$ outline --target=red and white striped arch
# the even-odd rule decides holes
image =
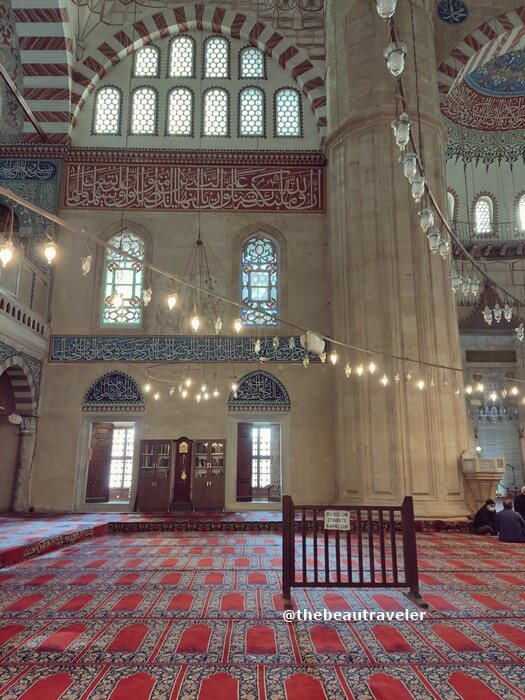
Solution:
[[[74,57],[73,45],[67,11],[64,0],[12,0],[12,5],[20,49],[23,77],[23,96],[51,142],[67,139],[71,118],[71,80]],[[40,140],[29,121],[25,122],[24,131],[28,140]]]
[[[319,134],[326,135],[326,92],[324,80],[305,53],[281,34],[253,17],[218,7],[200,4],[169,9],[142,18],[131,26],[116,33],[77,66],[74,75],[72,101],[76,105],[73,116],[73,125],[89,94],[110,69],[137,48],[157,40],[193,30],[209,31],[238,39],[255,46],[276,59],[282,67],[288,70],[307,98],[315,115]]]
[[[461,41],[438,68],[438,90],[444,98],[450,91],[462,78],[465,74],[470,72],[480,65],[498,56],[520,48],[523,41],[525,18],[525,5],[494,18],[483,24]]]
[[[31,373],[23,358],[17,355],[14,355],[7,358],[0,366],[0,377],[5,371],[10,381],[14,395],[15,409],[21,416],[31,416],[36,414],[37,406],[36,393]]]

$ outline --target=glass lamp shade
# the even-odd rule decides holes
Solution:
[[[350,377],[352,372],[352,369],[349,363],[348,362],[345,366],[345,373],[346,377]]]
[[[44,248],[44,255],[48,263],[50,263],[56,258],[57,252],[57,248],[56,244],[52,241],[48,241]]]
[[[261,343],[260,339],[256,339],[255,343],[254,344],[254,352],[257,354],[259,354],[261,350]]]
[[[183,399],[187,398],[188,394],[188,392],[185,388],[183,391],[182,389],[181,395]]]
[[[278,349],[279,347],[279,338],[278,336],[274,336],[272,340],[272,346],[274,349]]]
[[[522,342],[525,336],[525,328],[523,323],[520,323],[520,324],[515,330],[517,337],[518,341]]]
[[[364,368],[362,363],[358,365],[356,369],[356,372],[358,376],[362,376],[364,372]]]
[[[158,401],[160,397],[160,393],[157,391],[153,396],[154,400],[157,401]]]
[[[495,321],[498,323],[501,321],[502,317],[503,311],[499,303],[497,303],[494,308],[493,312]]]
[[[471,279],[470,287],[470,291],[473,296],[477,296],[479,292],[480,288],[480,283],[479,278],[475,277]]]
[[[492,320],[493,318],[492,314],[492,310],[486,305],[482,313],[484,319],[487,324],[490,325],[492,324]]]
[[[420,175],[415,175],[411,180],[411,186],[412,196],[415,201],[418,202],[422,199],[425,191],[425,178]]]
[[[142,291],[142,298],[144,306],[148,306],[151,300],[153,291],[152,291],[151,287]]]
[[[420,225],[423,231],[427,231],[430,227],[434,225],[434,214],[432,209],[427,207],[427,208],[422,209],[420,213],[419,212]]]
[[[513,311],[512,306],[511,308],[507,301],[504,307],[503,311],[504,317],[506,321],[510,321],[512,317]]]
[[[388,69],[394,77],[400,76],[404,69],[404,62],[407,51],[407,46],[401,42],[393,42],[384,50],[383,54],[386,60]]]
[[[458,291],[462,284],[462,279],[461,275],[456,271],[458,270],[453,270],[453,271],[450,276],[452,290],[455,294]]]
[[[422,392],[425,387],[425,383],[422,379],[417,382],[417,388]]]
[[[222,329],[222,319],[219,317],[217,317],[217,318],[214,325],[216,335],[220,334],[220,333]]]
[[[398,147],[403,151],[407,145],[410,139],[410,130],[411,122],[409,116],[405,111],[397,119],[392,122],[391,126],[393,130],[396,143]]]
[[[81,268],[84,276],[88,275],[91,269],[92,261],[92,255],[88,254],[86,257],[81,259]]]
[[[403,169],[404,174],[411,182],[417,174],[417,157],[415,153],[405,153],[400,159]]]
[[[238,318],[234,320],[234,322],[233,327],[234,325],[234,330],[238,333],[241,331],[242,327],[242,323],[240,318]]]
[[[461,293],[465,296],[469,295],[470,291],[471,280],[470,277],[465,277],[467,278],[462,278],[461,287]]]
[[[13,257],[13,245],[12,241],[8,240],[0,247],[0,261],[3,267],[6,267],[11,261]]]
[[[149,393],[151,390],[151,385],[148,381],[144,386],[143,388],[145,393]]]
[[[380,17],[385,20],[389,20],[394,14],[396,9],[397,0],[376,0],[376,6],[377,12]]]
[[[450,250],[450,245],[448,241],[442,239],[438,247],[439,253],[442,258],[445,259],[448,257]]]
[[[511,395],[515,396],[518,395],[519,391],[517,387],[515,386],[513,386],[510,391]]]
[[[375,373],[376,369],[376,364],[372,361],[371,363],[370,361],[368,368],[370,373],[373,374]]]
[[[190,319],[190,324],[195,333],[199,330],[201,323],[200,317],[196,314]]]
[[[473,389],[471,385],[470,384],[465,387],[465,393],[469,395],[472,394]]]
[[[332,350],[329,356],[330,362],[334,365],[337,363],[338,359],[338,353],[334,350]]]
[[[383,386],[384,386],[388,385],[389,381],[389,380],[386,374],[384,374],[381,379],[380,381]]]
[[[436,228],[431,228],[427,236],[428,241],[430,250],[432,254],[436,254],[442,241],[439,230]]]
[[[169,294],[168,292],[167,302],[169,309],[172,310],[176,306],[177,300],[177,295],[174,291],[170,290]]]

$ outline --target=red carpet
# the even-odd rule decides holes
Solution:
[[[418,534],[424,598],[432,605],[425,621],[283,622],[280,593],[281,547],[278,533],[220,532],[109,534],[48,553],[0,570],[0,698],[31,700],[301,700],[341,700],[345,698],[393,700],[525,698],[525,561],[523,545],[504,545],[493,539],[459,534]],[[312,611],[389,611],[417,610],[400,591],[327,589],[293,589],[295,607]]]

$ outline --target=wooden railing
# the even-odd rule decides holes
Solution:
[[[297,587],[408,588],[412,599],[419,604],[423,604],[419,591],[419,583],[413,502],[412,497],[406,497],[400,507],[308,505],[295,506],[290,496],[284,495],[282,500],[283,510],[283,597],[285,605],[291,605],[291,587]],[[349,512],[349,530],[327,530],[324,526],[324,515],[327,510]]]

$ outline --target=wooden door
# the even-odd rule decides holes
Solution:
[[[252,436],[253,424],[249,423],[238,423],[237,448],[237,501],[252,501]]]
[[[108,502],[109,498],[109,478],[111,462],[111,454],[113,431],[113,423],[96,423],[92,424],[91,441],[89,452],[88,472],[87,481],[85,503],[99,502]]]

